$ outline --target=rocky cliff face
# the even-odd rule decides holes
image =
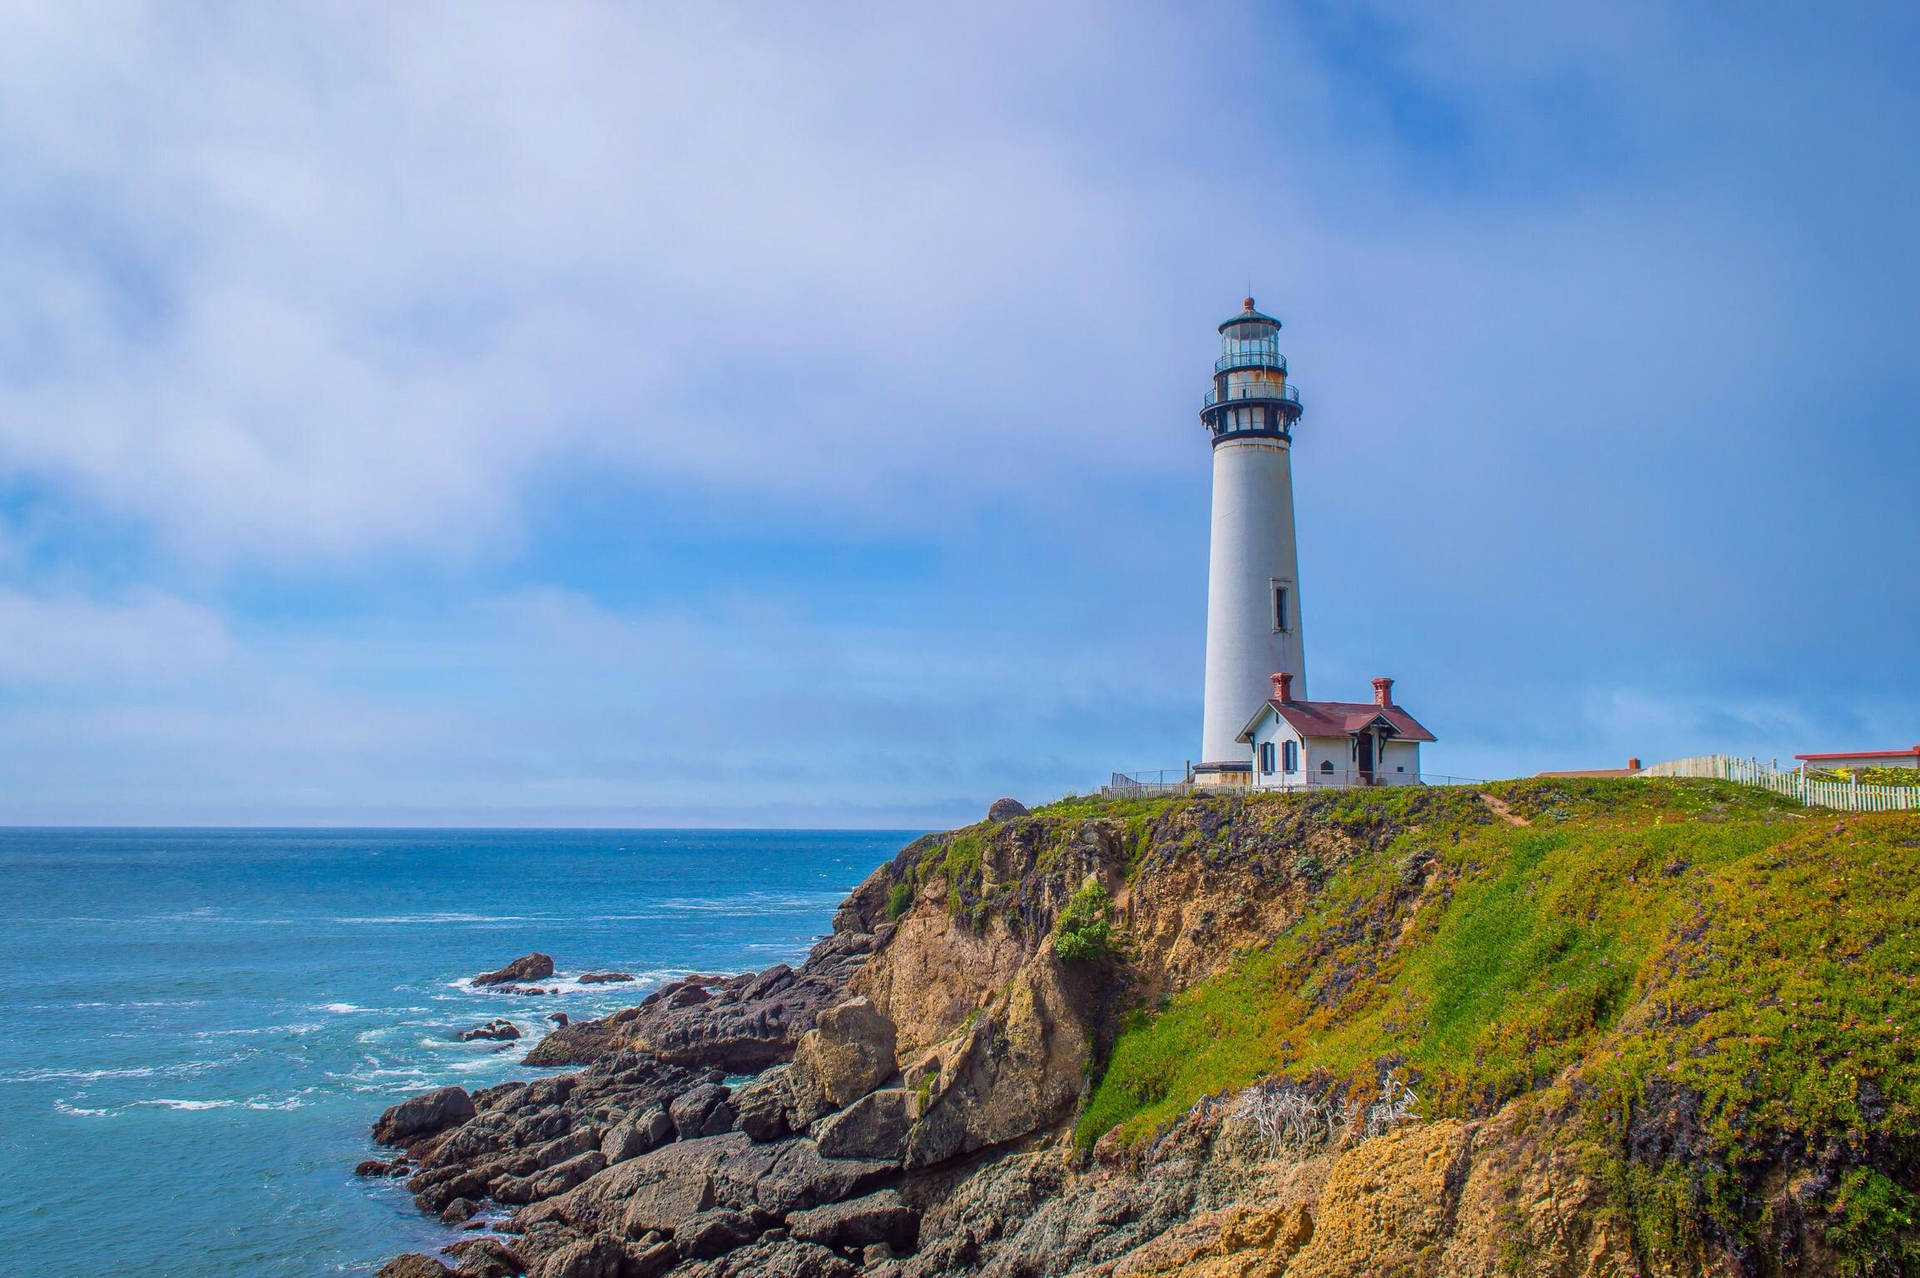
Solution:
[[[802,969],[681,981],[625,1013],[555,1033],[529,1063],[585,1063],[582,1072],[460,1095],[448,1088],[390,1110],[377,1132],[405,1153],[373,1168],[406,1175],[423,1211],[490,1222],[449,1259],[461,1273],[586,1278],[760,1274],[1221,1276],[1869,1272],[1827,1248],[1803,1167],[1778,1159],[1776,1246],[1746,1253],[1682,1211],[1670,1223],[1682,1243],[1648,1262],[1646,1215],[1578,1102],[1573,1072],[1442,1115],[1422,1112],[1397,1057],[1378,1060],[1371,1089],[1325,1073],[1270,1077],[1205,1096],[1146,1139],[1073,1129],[1121,1031],[1291,934],[1345,870],[1390,861],[1385,903],[1341,915],[1338,978],[1315,987],[1321,1001],[1365,993],[1459,887],[1429,846],[1527,819],[1468,790],[1397,797],[1207,800],[1103,810],[1065,805],[917,841],[859,886]],[[1078,946],[1056,943],[1063,930],[1085,925],[1090,901],[1105,915]],[[439,1260],[411,1256],[396,1273],[446,1272]]]

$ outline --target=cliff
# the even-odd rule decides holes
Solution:
[[[418,1098],[381,1121],[423,1208],[459,1216],[511,1210],[455,1257],[463,1272],[647,1278],[654,1274],[1147,1275],[1898,1273],[1919,1260],[1915,1031],[1920,1002],[1920,817],[1821,813],[1720,783],[1624,780],[1113,803],[1076,800],[914,842],[848,897],[829,937],[800,970],[690,981],[570,1034],[556,1050],[586,1071],[466,1097]]]

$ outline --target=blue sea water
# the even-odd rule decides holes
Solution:
[[[472,1087],[543,1073],[517,1064],[555,1009],[578,1019],[630,1005],[663,980],[690,971],[740,971],[801,958],[847,891],[912,835],[903,832],[0,830],[0,961],[11,1011],[0,1044],[0,1272],[38,1275],[360,1275],[400,1250],[436,1248],[456,1235],[417,1213],[399,1183],[353,1177],[352,1165],[373,1153],[368,1124],[393,1100],[447,1082]],[[560,994],[523,998],[474,990],[465,979],[536,948],[555,956]],[[456,1041],[458,1031],[504,1015],[529,1035],[509,1048]],[[581,987],[570,978],[594,969],[633,972],[637,984]]]

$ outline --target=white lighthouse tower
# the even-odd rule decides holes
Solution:
[[[1210,435],[1213,453],[1212,502],[1202,754],[1193,779],[1204,785],[1246,785],[1252,777],[1247,747],[1237,739],[1249,720],[1267,702],[1274,673],[1290,673],[1295,697],[1307,697],[1290,458],[1291,431],[1302,411],[1296,388],[1287,383],[1287,362],[1278,347],[1279,320],[1258,312],[1249,296],[1242,311],[1220,325],[1221,351],[1200,416]]]

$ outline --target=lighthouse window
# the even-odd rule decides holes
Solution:
[[[1320,766],[1321,773],[1332,773],[1334,770],[1331,760],[1323,760]]]
[[[1291,740],[1283,742],[1282,757],[1283,763],[1282,772],[1290,774],[1296,772],[1298,768],[1298,742]]]
[[[1274,772],[1274,744],[1270,742],[1263,742],[1260,747],[1260,756],[1261,770],[1263,774],[1270,774]]]
[[[1273,591],[1273,630],[1284,632],[1288,630],[1288,592],[1285,586],[1274,586]]]

